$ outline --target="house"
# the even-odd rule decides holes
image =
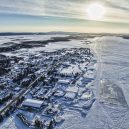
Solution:
[[[60,79],[58,82],[58,84],[63,85],[67,85],[71,82],[70,81],[69,79]]]
[[[16,87],[14,90],[16,92],[18,92],[22,89],[20,87]]]
[[[64,99],[74,100],[75,96],[76,98],[76,93],[72,92],[67,92],[64,97],[66,98]]]
[[[55,97],[60,97],[64,96],[65,93],[61,90],[57,90],[54,94]]]
[[[76,96],[78,91],[78,87],[74,86],[70,86],[72,87],[68,87],[66,90],[65,98],[68,99],[73,100]]]
[[[40,109],[42,107],[43,103],[44,102],[39,100],[33,99],[27,99],[23,102],[22,106],[25,107],[29,108]]]
[[[77,93],[79,89],[77,86],[69,86],[66,90],[66,92],[70,92]]]

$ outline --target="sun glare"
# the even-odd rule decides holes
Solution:
[[[88,15],[88,18],[91,20],[101,20],[103,18],[106,11],[104,6],[102,4],[98,3],[93,3],[88,6],[86,11]]]

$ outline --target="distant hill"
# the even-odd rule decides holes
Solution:
[[[74,34],[76,33],[66,32],[36,32],[38,33],[30,32],[2,32],[1,31],[0,36],[7,36],[20,35],[47,35],[50,34],[48,35],[62,34]]]
[[[107,33],[85,33],[71,32],[56,31],[52,31],[54,32],[2,32],[1,31],[0,36],[11,36],[15,35],[13,36],[18,35],[54,35],[58,34],[62,35],[60,34],[65,35],[73,35],[76,36],[74,35],[79,36],[94,37],[99,36],[118,36],[122,37],[126,39],[129,39],[129,34],[121,34]]]

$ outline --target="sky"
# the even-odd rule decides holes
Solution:
[[[129,0],[0,0],[0,32],[42,32],[57,31],[78,32],[82,32],[91,33],[89,32],[98,33],[102,32],[109,33],[129,33]],[[86,11],[90,4],[94,4],[92,3],[100,3],[104,8],[106,12],[102,19],[94,20],[89,19],[88,15]]]

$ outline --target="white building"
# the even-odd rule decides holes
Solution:
[[[76,97],[76,93],[71,92],[67,92],[65,95],[65,98],[68,99],[72,100]]]
[[[33,108],[40,109],[43,104],[43,101],[32,99],[27,99],[23,102],[22,106],[25,107]]]
[[[62,79],[58,81],[58,84],[64,85],[68,85],[70,82],[70,80],[68,79]]]
[[[77,86],[70,86],[65,90],[68,92],[70,92],[77,93],[79,89]]]
[[[76,96],[79,89],[77,88],[79,87],[73,86],[69,87],[66,89],[66,91],[65,98],[68,99],[69,99],[73,100]]]

